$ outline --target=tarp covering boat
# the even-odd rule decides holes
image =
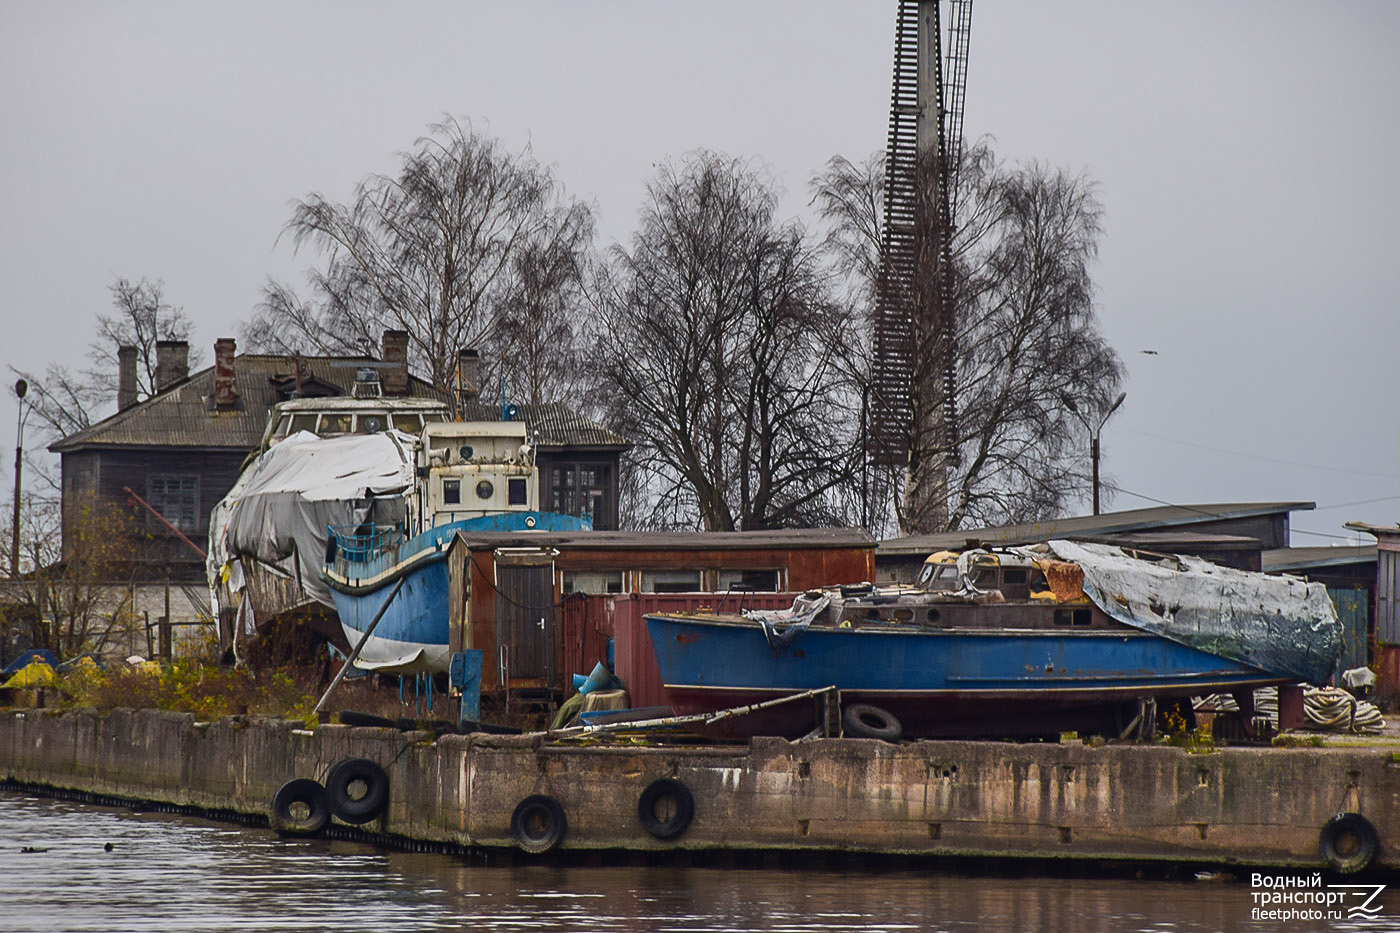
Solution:
[[[372,496],[399,496],[414,483],[413,436],[394,431],[322,438],[308,432],[295,433],[267,451],[245,472],[211,516],[210,559],[211,580],[215,579],[225,565],[241,558],[252,558],[297,576],[305,593],[328,606],[333,605],[329,590],[320,577],[329,525],[355,525],[368,519]]]
[[[1047,544],[1055,556],[1083,568],[1083,591],[1097,606],[1119,622],[1182,644],[1283,676],[1322,685],[1331,677],[1341,645],[1341,626],[1324,584],[1224,567],[1190,556],[1176,556],[1153,560],[1133,556],[1117,546],[1054,539]]]

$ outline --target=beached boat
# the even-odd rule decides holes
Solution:
[[[400,498],[414,483],[412,448],[425,425],[447,421],[451,411],[442,400],[418,397],[386,397],[380,394],[374,369],[360,374],[352,396],[301,398],[279,403],[270,412],[261,442],[250,454],[235,484],[211,512],[207,570],[215,615],[237,618],[237,630],[249,635],[279,618],[305,623],[335,641],[341,641],[330,592],[319,577],[328,524],[393,521],[401,511]]]
[[[403,519],[390,523],[369,522],[331,527],[321,577],[330,590],[345,636],[353,647],[369,632],[355,662],[358,667],[389,673],[446,672],[449,662],[447,547],[458,532],[530,532],[590,530],[588,519],[539,510],[538,473],[523,422],[496,422],[452,422],[426,425],[415,451],[415,485],[403,496]]]
[[[832,588],[803,594],[785,614],[751,613],[746,617],[691,614],[646,617],[669,703],[676,714],[687,715],[758,703],[828,686],[837,687],[843,707],[872,706],[892,716],[913,736],[1004,736],[1049,734],[1066,728],[1116,734],[1130,723],[1147,697],[1158,703],[1212,693],[1248,694],[1255,687],[1301,681],[1326,682],[1340,646],[1340,625],[1322,584],[1219,567],[1197,558],[1145,556],[1102,545],[1057,540],[1039,548],[933,555],[916,586]],[[764,734],[798,736],[813,728],[818,714],[812,702],[793,702],[723,721],[723,734],[732,737]]]

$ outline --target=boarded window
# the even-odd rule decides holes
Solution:
[[[776,592],[779,588],[779,572],[775,570],[720,570],[718,577],[718,589],[725,592],[734,589],[750,590],[761,592]]]
[[[199,476],[191,474],[152,474],[148,477],[147,490],[147,502],[172,525],[181,530],[189,532],[198,531],[200,527],[199,490]],[[159,524],[152,516],[151,522]]]
[[[697,592],[701,590],[700,570],[659,570],[644,572],[642,578],[642,591],[656,593],[689,592]]]
[[[565,571],[563,575],[563,589],[564,593],[610,594],[622,592],[622,571]]]

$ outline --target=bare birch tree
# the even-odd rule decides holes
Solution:
[[[646,500],[642,525],[670,528],[698,527],[717,531],[830,524],[840,520],[839,496],[853,439],[849,414],[840,408],[843,387],[837,359],[844,350],[844,318],[830,299],[827,278],[814,244],[797,222],[778,222],[775,185],[763,172],[723,155],[702,151],[662,167],[651,184],[630,248],[615,247],[601,285],[597,359],[613,404],[611,419],[636,445],[634,460]]]
[[[574,329],[569,318],[583,255],[592,244],[592,212],[587,206],[567,200],[550,170],[536,162],[528,150],[511,154],[496,140],[450,118],[433,126],[407,155],[397,176],[373,175],[361,182],[349,204],[338,204],[317,193],[295,203],[285,231],[298,249],[310,246],[323,254],[325,264],[308,272],[309,297],[303,299],[284,283],[269,281],[256,315],[244,328],[244,337],[254,348],[270,352],[375,354],[385,328],[408,332],[410,363],[441,389],[453,386],[459,349],[481,349],[488,379],[507,354],[513,363],[532,354],[548,356],[550,340]],[[552,390],[545,378],[567,370],[537,362],[530,395]],[[525,348],[530,335],[546,343]]]
[[[1087,178],[1038,166],[1010,167],[999,162],[986,144],[967,147],[957,177],[959,214],[952,243],[956,271],[957,433],[942,453],[953,466],[949,484],[949,528],[1033,520],[1060,514],[1086,487],[1088,436],[1069,406],[1090,417],[1107,411],[1120,386],[1123,365],[1098,330],[1089,271],[1102,229],[1102,209]],[[879,270],[884,168],[878,155],[859,165],[837,158],[813,184],[814,201],[829,227],[826,243],[834,263],[847,276],[848,296],[863,325],[864,337],[852,349],[867,380],[873,355],[870,327],[876,274]],[[899,475],[886,467],[874,493],[888,503],[872,512],[878,534],[899,507]],[[867,461],[862,469],[875,474],[882,469]]]

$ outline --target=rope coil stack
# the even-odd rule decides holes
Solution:
[[[1357,698],[1343,688],[1304,686],[1305,728],[1311,731],[1326,731],[1356,734],[1377,734],[1384,728],[1385,722],[1380,710],[1372,703]],[[1277,687],[1265,687],[1256,690],[1254,699],[1256,715],[1268,717],[1277,727],[1278,719]],[[1195,710],[1205,712],[1238,712],[1239,706],[1229,694],[1213,694],[1193,705]]]

